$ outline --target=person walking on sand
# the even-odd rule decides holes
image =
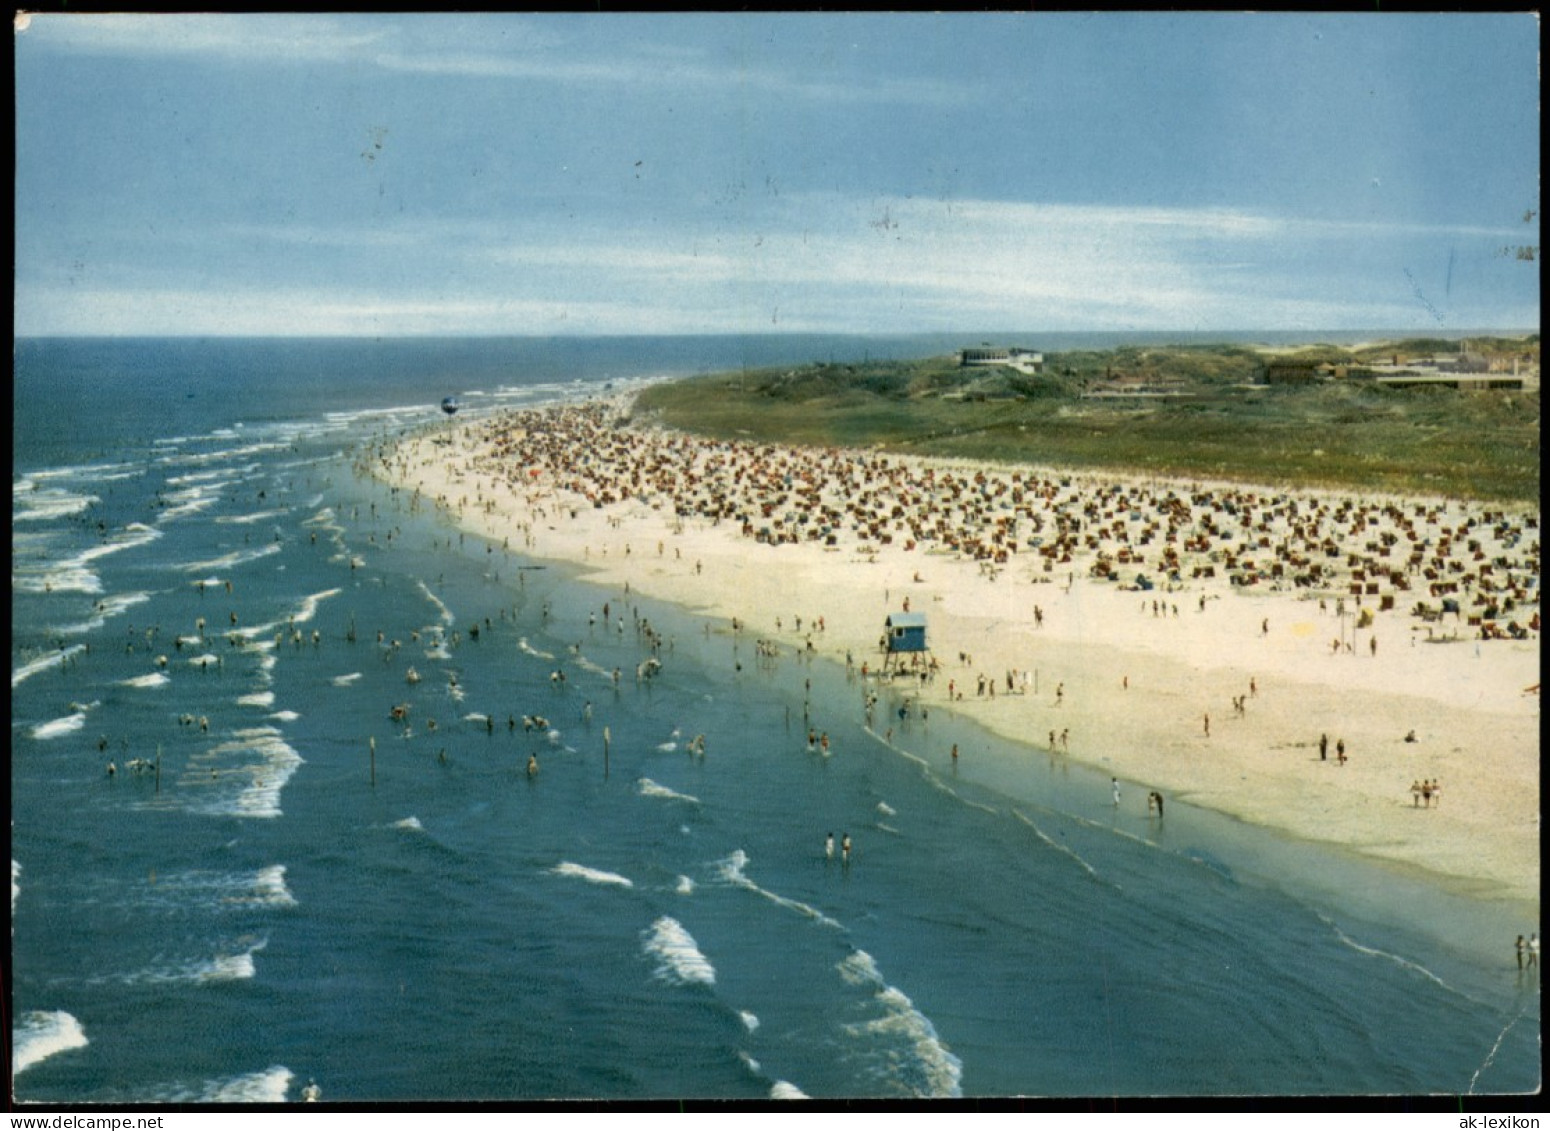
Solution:
[[[1539,941],[1536,932],[1530,935],[1527,945],[1528,967],[1537,967],[1539,954]]]
[[[1210,737],[1210,719],[1209,712],[1206,712],[1203,717],[1204,736],[1208,738]]]
[[[1343,739],[1338,740],[1336,745],[1337,757],[1337,761],[1340,765],[1344,765],[1346,761],[1345,745]]]
[[[1410,788],[1413,796],[1413,807],[1419,807],[1423,789],[1419,782],[1413,780],[1412,785]]]
[[[1320,760],[1327,761],[1327,755],[1328,743],[1327,734],[1321,734],[1318,745]]]
[[[1515,948],[1518,967],[1520,971],[1524,968],[1525,958],[1526,944],[1524,936],[1520,934],[1516,937]]]

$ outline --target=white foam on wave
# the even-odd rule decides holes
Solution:
[[[884,816],[895,816],[897,811],[885,802],[880,801],[877,805],[877,811]]]
[[[362,673],[358,672],[354,672],[334,677],[331,682],[335,687],[346,687],[362,678]]]
[[[252,871],[226,872],[199,870],[159,875],[145,897],[169,910],[184,912],[192,905],[203,910],[224,911],[258,909],[274,910],[295,907],[297,902],[286,884],[286,866],[277,864]]]
[[[18,883],[22,869],[20,864],[13,858],[11,865],[11,907],[14,918],[15,906],[21,890]]]
[[[872,999],[881,1015],[865,1022],[846,1023],[843,1028],[850,1036],[878,1043],[877,1075],[908,1095],[927,1097],[960,1097],[962,1063],[943,1043],[931,1023],[902,991],[886,983],[871,955],[857,949],[835,967],[848,984],[876,990]]]
[[[693,893],[695,889],[695,885],[693,881],[690,877],[679,874],[675,888],[676,893],[682,895],[688,895]]]
[[[297,624],[310,622],[316,615],[319,605],[325,600],[341,593],[342,589],[334,588],[309,595],[303,599],[297,611],[292,615],[291,620]]]
[[[206,653],[191,657],[186,661],[187,665],[191,667],[207,668],[211,665],[219,666],[222,662],[220,657],[213,653],[206,652]]]
[[[224,570],[252,562],[281,552],[282,548],[281,544],[272,542],[252,549],[231,552],[216,558],[198,562],[186,563],[177,567],[185,572],[194,573],[216,570]]]
[[[193,958],[153,966],[124,975],[120,980],[128,985],[187,983],[197,984],[236,981],[252,979],[257,973],[253,955],[267,945],[266,937],[239,941],[246,942],[245,948],[207,957]]]
[[[98,496],[56,487],[43,487],[35,477],[26,477],[13,482],[13,523],[31,521],[47,521],[79,514],[100,501]]]
[[[194,1087],[175,1086],[164,1094],[152,1098],[161,1102],[193,1104],[229,1104],[242,1103],[275,1104],[286,1103],[294,1075],[289,1068],[283,1066],[273,1066],[266,1070],[227,1078],[207,1080]]]
[[[121,686],[143,689],[155,688],[165,686],[171,682],[170,678],[164,672],[155,672],[119,681]]]
[[[440,613],[440,624],[444,627],[451,627],[456,619],[445,603],[433,593],[422,579],[416,583],[419,589],[430,602],[436,606]]]
[[[65,1011],[29,1011],[18,1016],[13,1035],[13,1076],[49,1057],[71,1049],[85,1047],[89,1042],[82,1027],[75,1017]]]
[[[416,831],[423,832],[423,826],[419,819],[415,816],[410,816],[393,823],[392,827],[409,831]]]
[[[13,670],[12,677],[13,688],[32,676],[61,664],[72,656],[85,650],[85,644],[77,644],[37,658]]]
[[[654,977],[679,984],[697,983],[709,985],[715,983],[715,969],[699,950],[694,939],[677,920],[664,915],[655,921],[649,930],[643,933],[645,953],[659,960]]]
[[[190,797],[192,810],[201,814],[271,819],[281,815],[280,792],[303,760],[275,728],[266,726],[235,731],[231,739],[191,758],[181,781],[183,796]]]
[[[556,658],[554,654],[534,648],[529,642],[525,636],[519,638],[518,645],[520,650],[527,654],[541,659],[552,660]]]
[[[54,739],[81,730],[87,721],[85,711],[79,711],[70,715],[34,726],[30,732],[32,738],[42,740]]]
[[[13,565],[13,590],[32,594],[70,592],[97,594],[102,592],[102,581],[91,565],[97,559],[146,544],[160,537],[160,532],[142,524],[134,523],[110,535],[97,545],[56,561],[43,560],[41,564],[34,564],[30,559]]]
[[[840,928],[841,924],[808,904],[785,897],[763,888],[746,876],[745,871],[749,859],[743,850],[739,849],[717,864],[718,874],[723,881],[757,894],[781,907],[794,911],[828,927]]]
[[[639,793],[643,796],[675,800],[698,805],[699,801],[696,797],[678,792],[670,788],[659,784],[648,778],[640,778],[638,782]]]
[[[810,1098],[793,1084],[783,1080],[777,1080],[770,1089],[770,1098],[776,1100],[802,1100]]]
[[[81,623],[59,627],[54,630],[58,635],[82,635],[103,627],[108,619],[120,615],[129,609],[151,599],[151,594],[144,591],[101,597],[94,605],[95,616]]]
[[[1015,807],[1012,811],[1014,817],[1031,829],[1040,840],[1048,846],[1074,859],[1087,873],[1095,878],[1099,878],[1097,872],[1092,865],[1072,849],[1055,841],[1044,832],[1035,822],[1019,811]]]
[[[1426,978],[1443,989],[1453,993],[1457,992],[1450,985],[1427,968],[1401,956],[1359,943],[1346,934],[1332,919],[1320,912],[1316,912],[1320,920],[1328,926],[1342,944],[1355,951],[1369,957],[1383,959]]]
[[[243,525],[249,525],[286,515],[288,512],[286,508],[277,508],[241,515],[228,515],[220,516],[215,519],[217,524]]]
[[[282,711],[272,712],[266,717],[278,720],[284,722],[296,721],[300,716],[296,711],[290,710],[280,710]]]
[[[237,701],[238,705],[247,706],[268,707],[273,706],[275,695],[273,691],[260,691],[238,697]]]
[[[563,861],[549,870],[552,874],[580,878],[594,884],[615,885],[633,889],[633,882],[622,875],[591,868],[568,861]]]
[[[284,441],[261,441],[234,448],[226,448],[198,453],[180,453],[159,457],[158,463],[171,466],[198,466],[224,462],[273,451],[284,450],[290,445]],[[204,438],[235,439],[240,434],[229,430],[221,429]],[[216,469],[215,473],[228,475],[238,469]],[[168,443],[178,443],[200,438],[179,438]],[[247,465],[243,470],[250,470],[257,465]]]
[[[746,1010],[740,1012],[739,1016],[748,1032],[752,1033],[758,1029],[760,1025],[760,1021],[756,1014]]]

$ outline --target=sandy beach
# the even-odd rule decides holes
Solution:
[[[1090,762],[1124,782],[1126,804],[1145,805],[1148,791],[1434,876],[1460,891],[1539,906],[1539,515],[1520,507],[1121,478],[834,451],[819,453],[700,440],[624,421],[628,404],[619,401],[453,422],[370,453],[371,472],[453,515],[459,525],[515,552],[580,565],[589,579],[688,607],[788,653],[806,649],[881,678],[885,618],[904,611],[926,615],[931,671],[885,677],[931,711],[952,709],[1026,746],[1029,756]]]

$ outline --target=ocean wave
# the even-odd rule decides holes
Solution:
[[[82,512],[101,501],[99,496],[52,487],[44,488],[31,479],[24,479],[13,483],[13,522],[48,521],[72,516]]]
[[[165,686],[171,682],[170,677],[161,672],[153,672],[119,681],[119,685],[133,688],[146,689]]]
[[[521,651],[527,654],[541,659],[552,660],[556,658],[554,654],[537,649],[530,645],[526,637],[519,637],[518,646]]]
[[[424,595],[440,612],[440,625],[450,628],[456,620],[446,604],[432,592],[424,580],[419,580],[416,585]]]
[[[11,909],[14,917],[15,906],[21,890],[18,883],[22,869],[21,865],[13,858],[11,865]]]
[[[699,950],[694,939],[676,919],[664,916],[655,921],[649,930],[643,933],[645,953],[659,960],[654,977],[680,984],[700,983],[708,985],[715,983],[715,969]]]
[[[1317,917],[1327,925],[1342,944],[1355,951],[1369,957],[1381,958],[1423,977],[1429,980],[1441,988],[1455,994],[1460,993],[1427,968],[1396,954],[1362,944],[1351,938],[1331,919],[1321,912],[1316,912]]]
[[[424,832],[423,826],[419,819],[415,816],[410,816],[393,823],[392,827],[409,831]]]
[[[270,713],[267,717],[284,722],[294,721],[300,717],[298,712],[291,710],[283,710]]]
[[[783,1080],[777,1080],[770,1089],[769,1098],[776,1100],[802,1100],[810,1098],[793,1084]]]
[[[591,883],[623,886],[627,888],[633,888],[633,882],[624,876],[591,868],[568,861],[563,861],[548,871],[556,875],[578,877]]]
[[[748,1032],[752,1033],[758,1029],[760,1025],[760,1020],[754,1013],[746,1011],[740,1011],[739,1016]]]
[[[70,657],[85,650],[85,644],[77,644],[37,658],[13,670],[12,677],[13,688],[32,676],[61,664]]]
[[[129,609],[151,599],[151,594],[143,591],[102,597],[94,605],[95,616],[88,620],[77,624],[62,626],[54,630],[58,635],[82,635],[103,627],[108,619],[120,615]]]
[[[281,816],[280,793],[303,760],[272,726],[235,731],[231,739],[191,758],[180,782],[182,795],[190,798],[191,811],[207,815],[270,818]]]
[[[85,711],[79,711],[70,715],[34,726],[30,732],[32,738],[42,740],[52,739],[81,730],[87,721]]]
[[[238,705],[245,706],[272,707],[275,699],[275,694],[271,691],[261,691],[240,696],[236,701]]]
[[[763,888],[746,876],[744,871],[750,859],[743,850],[739,849],[717,864],[718,873],[723,881],[755,893],[779,906],[806,916],[825,926],[841,929],[841,924],[808,904],[785,897]]]
[[[253,871],[227,872],[196,870],[157,876],[146,897],[152,905],[169,912],[184,913],[192,909],[208,912],[259,909],[273,910],[295,907],[297,902],[286,884],[286,866],[276,864]]]
[[[84,1047],[90,1043],[76,1017],[64,1011],[29,1011],[18,1016],[13,1035],[13,1076],[55,1054],[75,1048]]]
[[[882,816],[889,817],[897,815],[895,810],[885,802],[879,801],[876,807],[877,810]]]
[[[289,511],[285,508],[277,508],[241,515],[228,515],[220,516],[215,519],[216,524],[243,525],[250,525],[267,520],[285,516]]]
[[[244,949],[148,967],[122,976],[119,980],[128,985],[175,983],[206,983],[250,980],[257,974],[253,955],[267,945],[267,939],[260,938],[249,942]]]
[[[700,801],[695,797],[681,793],[659,784],[648,778],[640,778],[638,782],[640,796],[677,800],[698,805]]]
[[[358,672],[355,672],[333,677],[331,681],[334,687],[345,687],[362,678],[362,673]]]
[[[843,1029],[853,1037],[868,1042],[875,1073],[890,1086],[914,1097],[961,1097],[962,1062],[943,1043],[931,1023],[902,991],[886,983],[871,955],[857,949],[835,967],[848,984],[874,989],[872,1001],[881,1014],[872,1020],[844,1024]]]
[[[690,877],[683,875],[679,875],[674,889],[676,894],[687,895],[694,893],[695,885],[693,881]]]
[[[136,522],[109,536],[97,545],[56,561],[29,559],[13,565],[13,590],[32,594],[74,592],[98,595],[102,592],[102,581],[91,565],[97,559],[148,544],[161,536],[159,531]]]
[[[325,600],[341,593],[342,589],[334,588],[309,595],[303,599],[298,609],[291,617],[291,621],[297,624],[310,622],[316,615],[319,605]]]
[[[1051,838],[1031,819],[1013,807],[1012,812],[1015,818],[1021,822],[1033,832],[1047,846],[1070,857],[1090,875],[1095,878],[1100,878],[1098,873],[1092,865],[1070,847],[1061,844]]]
[[[255,561],[282,551],[281,544],[272,542],[259,547],[247,550],[233,552],[205,561],[188,563],[175,567],[185,572],[194,573],[215,570],[228,569]]]
[[[172,1103],[233,1104],[243,1103],[279,1104],[287,1101],[287,1095],[295,1075],[285,1066],[273,1066],[264,1071],[224,1078],[208,1080],[194,1087],[174,1086],[164,1093],[151,1097],[154,1101]]]

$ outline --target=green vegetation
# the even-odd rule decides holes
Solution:
[[[1267,359],[1252,348],[1225,346],[1200,348],[1132,348],[1047,355],[1043,373],[1028,375],[1009,368],[961,368],[955,358],[785,367],[716,375],[652,387],[639,399],[636,409],[674,427],[710,436],[817,446],[873,447],[901,453],[1160,475],[1537,502],[1539,495],[1539,393],[1390,389],[1368,381],[1336,381],[1304,386],[1251,386]],[[1359,353],[1323,345],[1292,355],[1299,360],[1358,362],[1398,352],[1457,350],[1457,343],[1393,343]],[[1169,397],[1082,396],[1113,389],[1120,380],[1168,391]],[[1506,344],[1538,353],[1538,338]]]

